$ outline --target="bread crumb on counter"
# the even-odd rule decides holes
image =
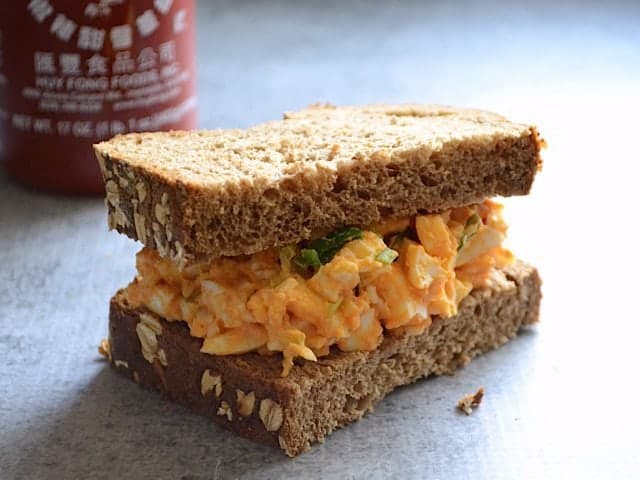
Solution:
[[[103,338],[98,348],[98,353],[103,356],[103,357],[109,361],[111,361],[111,351],[109,341],[107,338]]]
[[[463,411],[467,415],[471,415],[474,408],[478,407],[481,403],[484,395],[484,388],[480,387],[474,394],[467,394],[457,401],[457,408]]]

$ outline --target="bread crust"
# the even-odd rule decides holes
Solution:
[[[255,353],[229,356],[216,356],[200,353],[201,340],[190,336],[187,326],[182,322],[171,322],[155,317],[145,310],[130,308],[121,291],[112,298],[110,308],[110,362],[117,371],[147,388],[158,390],[173,400],[248,439],[281,448],[291,457],[311,449],[312,443],[321,442],[332,431],[359,419],[393,389],[431,375],[450,374],[476,356],[501,345],[514,336],[521,327],[537,322],[541,295],[541,282],[536,269],[524,263],[518,262],[493,277],[489,287],[475,290],[462,301],[457,315],[444,320],[436,318],[427,332],[418,336],[386,337],[380,347],[372,352],[333,352],[316,363],[303,361],[294,367],[288,377],[281,378],[281,356],[262,356]]]
[[[481,201],[492,196],[526,195],[541,164],[540,151],[543,144],[535,127],[514,123],[489,112],[433,106],[402,105],[358,107],[316,107],[285,115],[285,119],[242,130],[202,132],[163,132],[126,134],[94,146],[106,184],[109,227],[179,260],[201,257],[237,256],[305,240],[344,225],[367,226],[384,218],[408,216],[421,212],[433,212]]]

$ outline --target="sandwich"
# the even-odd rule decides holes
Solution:
[[[109,339],[102,347],[115,370],[144,387],[160,391],[174,401],[248,439],[280,448],[291,457],[306,451],[336,429],[361,418],[394,389],[432,375],[450,374],[478,355],[498,347],[538,320],[542,284],[535,268],[518,259],[503,246],[507,225],[495,196],[527,195],[541,164],[540,151],[544,144],[536,129],[484,111],[420,105],[345,107],[318,105],[284,115],[283,119],[240,130],[152,132],[121,135],[94,146],[105,183],[109,227],[144,244],[136,259],[137,277],[110,300]]]

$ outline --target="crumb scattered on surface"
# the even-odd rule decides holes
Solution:
[[[104,357],[108,360],[111,361],[111,353],[109,341],[107,338],[103,338],[98,348],[98,353]]]
[[[472,414],[474,408],[478,407],[482,401],[484,394],[484,388],[480,387],[474,394],[468,394],[459,399],[457,405],[458,408],[468,415]]]

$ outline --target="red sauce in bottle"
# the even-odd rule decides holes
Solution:
[[[196,128],[194,12],[194,0],[26,0],[20,2],[0,1],[0,158],[9,174],[20,182],[42,190],[79,194],[97,194],[103,191],[103,182],[91,147],[93,143],[128,131],[187,129]]]

